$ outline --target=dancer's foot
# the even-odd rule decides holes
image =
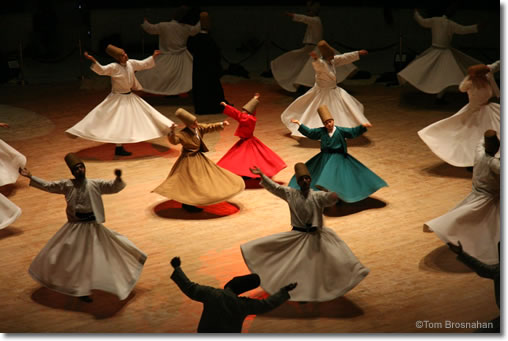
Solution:
[[[84,302],[88,303],[92,303],[93,301],[93,299],[89,296],[80,296],[79,299]]]
[[[203,209],[195,206],[184,204],[182,204],[182,208],[188,212],[193,213],[198,213],[203,211]]]
[[[117,146],[115,149],[115,155],[120,156],[128,156],[132,155],[132,153],[127,151],[122,147],[124,146]]]

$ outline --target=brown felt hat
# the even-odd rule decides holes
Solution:
[[[109,44],[106,48],[106,53],[112,57],[118,61],[123,54],[124,52],[124,50],[115,46],[111,44]]]
[[[490,72],[490,68],[487,66],[483,64],[476,64],[478,65],[473,65],[468,68],[468,74],[472,77],[479,77],[484,75]]]
[[[191,126],[197,119],[194,115],[182,108],[178,108],[175,113],[178,118],[187,126]]]
[[[206,30],[206,31],[210,30],[210,20],[208,12],[201,12],[200,15],[200,25],[202,30]]]
[[[325,105],[321,105],[323,106],[318,107],[318,113],[323,123],[323,124],[328,120],[333,119],[333,117],[330,112],[327,106]]]
[[[248,101],[242,108],[244,110],[251,114],[252,114],[255,112],[256,108],[259,103],[259,100],[255,97],[254,97]]]
[[[64,159],[67,165],[71,171],[72,171],[75,166],[79,164],[83,164],[84,166],[84,162],[75,154],[73,153],[69,153],[65,155]]]
[[[485,148],[485,152],[493,157],[497,152],[499,150],[500,142],[497,136],[496,131],[492,130],[488,130],[484,132]]]
[[[310,177],[311,176],[309,171],[308,170],[307,166],[303,163],[299,162],[300,163],[296,163],[294,167],[295,171],[295,176],[297,180],[301,177],[306,175]]]
[[[327,60],[331,58],[333,58],[334,54],[335,54],[333,48],[324,40],[320,40],[317,45],[323,58],[323,59]]]

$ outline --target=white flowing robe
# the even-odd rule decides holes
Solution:
[[[47,192],[60,194],[64,194],[67,204],[66,212],[68,220],[47,243],[31,263],[29,273],[36,281],[48,288],[67,295],[76,296],[90,295],[92,290],[101,290],[117,295],[120,300],[127,298],[140,277],[147,256],[141,251],[126,237],[101,225],[105,221],[104,208],[101,195],[116,193],[125,188],[125,183],[119,178],[109,181],[97,179],[86,179],[82,186],[77,186],[73,180],[64,180],[48,182],[33,175],[29,185]],[[93,212],[96,221],[82,221],[77,217],[76,212],[86,213]]]
[[[359,59],[359,51],[335,55],[331,64],[321,58],[311,62],[315,72],[315,85],[303,95],[299,97],[288,106],[281,115],[281,119],[283,123],[291,132],[292,136],[304,137],[298,130],[298,126],[290,121],[296,119],[309,128],[315,128],[322,127],[323,124],[318,114],[317,109],[322,105],[327,105],[337,126],[351,128],[369,122],[363,113],[364,109],[363,105],[346,91],[336,85],[336,79],[335,66],[349,64]]]
[[[362,265],[344,241],[331,229],[323,226],[323,208],[337,203],[330,193],[310,190],[307,198],[297,189],[279,185],[263,175],[261,183],[268,191],[286,201],[289,206],[292,226],[304,228],[312,226],[318,229],[314,232],[302,232],[295,230],[283,232],[251,241],[241,245],[242,255],[250,271],[259,275],[261,279],[261,287],[267,292],[272,295],[287,283],[297,282],[298,286],[292,291],[290,301],[328,301],[344,295],[353,288],[368,275],[370,270]]]
[[[137,77],[142,85],[145,92],[162,95],[175,95],[188,92],[192,89],[192,68],[193,58],[186,47],[188,36],[194,36],[200,32],[201,26],[199,22],[193,26],[180,23],[175,20],[168,22],[163,22],[156,24],[151,24],[146,21],[140,26],[149,34],[159,36],[159,48],[162,52],[157,58],[157,62],[154,68],[138,72]]]
[[[477,25],[464,26],[456,23],[445,16],[440,17],[424,18],[415,10],[414,16],[417,23],[423,27],[432,29],[432,46],[426,50],[421,54],[405,68],[397,74],[401,84],[408,82],[421,91],[431,94],[436,94],[450,86],[459,85],[462,80],[467,73],[467,68],[472,65],[481,64],[481,62],[451,47],[451,42],[454,34],[459,34],[464,35],[478,32]]]
[[[466,76],[460,85],[459,90],[468,94],[469,102],[458,112],[452,116],[436,122],[417,132],[420,137],[435,154],[444,161],[454,166],[461,167],[466,167],[473,166],[475,155],[475,148],[477,144],[483,137],[485,131],[491,129],[496,131],[499,138],[501,133],[500,112],[500,105],[497,103],[488,103],[489,99],[495,94],[499,97],[499,90],[493,78],[492,71],[487,76],[490,82],[484,87],[478,88],[474,86],[469,76]],[[493,64],[488,67],[495,70],[496,66]],[[494,83],[495,88],[491,87]]]
[[[474,166],[471,193],[453,209],[445,214],[424,224],[430,229],[435,232],[438,237],[446,243],[450,242],[456,244],[460,241],[465,252],[477,259],[487,264],[499,264],[498,249],[500,238],[500,160],[485,153],[483,141],[477,145]]]
[[[155,64],[154,58],[150,57],[141,61],[129,59],[125,65],[117,63],[111,63],[105,66],[98,63],[93,63],[90,68],[99,75],[106,75],[111,77],[112,91],[105,99],[79,122],[65,132],[72,137],[79,137],[95,141],[109,143],[135,143],[153,139],[167,135],[173,122],[163,115],[130,90],[142,90],[143,88],[136,78],[134,71],[152,68]]]
[[[2,140],[0,140],[0,186],[15,183],[19,175],[18,169],[24,167],[26,163],[26,157],[13,148]],[[22,211],[20,208],[3,195],[0,193],[0,229],[3,229],[11,224],[21,215]]]
[[[271,69],[274,78],[281,87],[287,91],[292,92],[296,92],[299,85],[312,87],[315,81],[314,76],[315,72],[312,66],[312,59],[309,54],[313,51],[319,54],[319,50],[316,43],[323,39],[323,29],[321,19],[317,16],[308,16],[300,14],[294,14],[293,21],[303,23],[307,25],[303,40],[304,47],[299,49],[287,52],[278,57],[271,62]],[[340,83],[349,75],[358,69],[352,64],[336,65],[336,83]],[[336,55],[340,53],[335,50]]]

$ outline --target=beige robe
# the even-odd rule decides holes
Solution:
[[[197,135],[191,128],[185,128],[175,134],[171,134],[167,137],[172,144],[182,144],[182,149],[181,154],[171,170],[167,179],[153,191],[168,198],[188,205],[203,206],[215,204],[227,200],[242,191],[245,187],[243,179],[229,171],[218,166],[206,157],[203,153],[209,151],[203,140],[204,134],[222,129],[222,123],[216,123],[212,124],[199,124],[197,131]]]

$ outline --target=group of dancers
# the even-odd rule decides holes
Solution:
[[[65,131],[69,136],[118,145],[114,153],[120,157],[130,155],[122,145],[166,136],[172,145],[182,144],[181,153],[167,177],[153,192],[181,203],[187,212],[199,212],[203,207],[228,200],[245,189],[245,178],[256,178],[270,192],[287,202],[290,210],[292,230],[250,241],[240,246],[243,257],[250,271],[260,278],[249,278],[274,297],[263,303],[244,303],[238,314],[267,311],[288,299],[303,302],[319,302],[331,300],[344,295],[368,275],[369,269],[362,264],[343,240],[331,229],[324,226],[323,210],[342,201],[348,203],[361,201],[388,184],[347,152],[347,140],[362,135],[372,126],[363,113],[363,105],[336,84],[350,71],[336,71],[362,57],[369,53],[365,50],[340,54],[323,39],[317,4],[309,3],[309,16],[288,13],[293,20],[306,23],[309,27],[304,40],[305,47],[273,61],[272,66],[275,80],[286,90],[295,91],[298,84],[307,85],[311,67],[314,72],[313,88],[293,102],[281,115],[281,119],[294,136],[320,141],[320,152],[305,163],[296,163],[294,175],[286,187],[270,179],[288,165],[279,156],[254,135],[261,95],[257,93],[239,110],[225,101],[223,92],[217,96],[222,99],[213,104],[239,123],[234,134],[240,138],[216,164],[205,156],[208,149],[203,139],[205,134],[223,129],[230,124],[227,120],[215,123],[200,123],[197,116],[182,108],[177,109],[175,115],[185,126],[178,130],[175,124],[132,91],[167,87],[173,95],[190,90],[193,78],[200,76],[188,68],[181,69],[171,54],[178,50],[180,58],[193,62],[184,45],[189,35],[195,35],[207,25],[208,15],[202,12],[201,22],[193,26],[175,22],[152,25],[146,19],[143,26],[148,33],[160,35],[160,49],[144,60],[133,60],[119,47],[108,45],[105,51],[117,61],[104,66],[88,53],[83,54],[92,62],[91,69],[98,74],[111,76],[112,92],[78,123]],[[35,176],[26,168],[26,158],[0,140],[0,186],[15,182],[19,174],[30,179],[30,186],[52,193],[64,194],[67,204],[67,221],[36,256],[29,268],[30,275],[45,287],[90,303],[92,290],[101,290],[115,294],[121,300],[127,298],[139,279],[147,256],[128,239],[104,226],[105,216],[101,195],[117,193],[125,187],[121,170],[114,170],[115,178],[110,181],[86,178],[86,164],[76,154],[68,153],[64,159],[74,178],[60,181],[46,181]],[[469,103],[455,115],[421,130],[419,135],[435,154],[453,166],[473,167],[473,192],[450,213],[426,223],[427,227],[447,243],[461,243],[470,255],[488,264],[498,262],[497,247],[500,226],[499,187],[499,104],[487,102],[494,95],[500,96],[492,74],[499,70],[499,62],[488,66],[478,62],[466,68],[468,76],[462,77],[459,89],[468,93]],[[469,33],[458,24],[443,24],[443,20],[424,20],[415,12],[418,22],[426,27],[448,27],[448,40],[437,42],[398,75],[403,78],[419,69],[420,62],[427,68],[429,57],[439,61],[431,64],[440,68],[458,60],[456,51],[448,52],[452,33]],[[229,286],[220,292],[193,286],[180,268],[180,258],[171,261],[175,271],[172,277],[186,295],[206,303],[206,294],[226,300],[244,291]],[[21,213],[20,208],[0,194],[0,228],[8,227]],[[275,72],[289,64],[284,58],[301,60],[301,73]],[[446,77],[442,70],[425,70],[427,78]],[[442,88],[453,85],[454,80],[442,82],[431,80]],[[174,45],[174,51],[163,50],[161,42]],[[211,331],[219,322],[204,327],[199,331]],[[168,68],[173,73],[170,78],[160,78]],[[155,73],[161,82],[151,82]],[[175,87],[172,82],[188,82]],[[459,68],[463,73],[464,61]]]

